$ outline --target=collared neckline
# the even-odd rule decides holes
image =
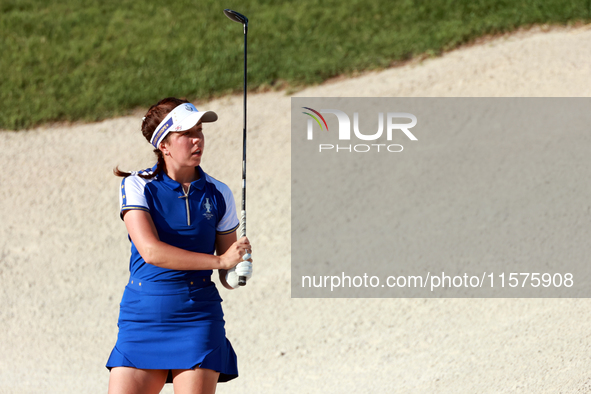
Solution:
[[[184,191],[181,184],[171,178],[163,171],[158,174],[158,175],[163,183],[171,189],[173,190],[177,190],[184,193]],[[198,171],[200,176],[198,180],[191,182],[190,190],[194,189],[194,188],[202,190],[205,185],[205,174],[201,168],[198,165],[196,168]]]

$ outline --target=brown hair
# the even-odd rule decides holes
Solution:
[[[156,128],[165,117],[175,108],[179,105],[185,103],[189,103],[189,101],[172,97],[168,97],[159,101],[158,103],[150,107],[144,118],[141,126],[141,130],[144,137],[145,137],[149,143]],[[162,153],[157,147],[154,151],[157,157],[157,166],[154,172],[150,174],[138,174],[138,176],[147,179],[152,178],[165,169],[165,164]],[[120,171],[118,167],[114,167],[113,171],[116,176],[125,177],[130,176],[132,173]]]

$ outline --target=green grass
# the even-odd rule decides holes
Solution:
[[[205,99],[242,90],[243,35],[241,26],[227,19],[221,10],[231,8],[249,16],[248,53],[249,89],[315,84],[337,75],[387,67],[396,61],[405,60],[421,54],[437,54],[484,35],[500,33],[539,23],[564,24],[590,20],[590,0],[368,0],[230,1],[193,0],[154,1],[104,0],[99,2],[80,0],[0,0],[0,129],[21,129],[52,121],[93,121],[127,113],[136,107],[147,107],[165,96]]]

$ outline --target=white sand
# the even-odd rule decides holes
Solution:
[[[246,288],[231,292],[222,289],[228,334],[239,356],[240,378],[218,386],[218,393],[345,393],[516,392],[591,392],[588,321],[591,304],[583,299],[290,299],[290,97],[279,91],[249,96],[248,231],[255,248],[256,275]],[[153,165],[152,153],[139,131],[139,116],[114,119],[94,124],[40,128],[25,132],[1,132],[0,219],[0,393],[105,393],[109,375],[104,365],[117,336],[118,305],[127,277],[129,245],[123,223],[118,218],[118,179],[110,173],[113,166],[136,170]],[[440,57],[350,79],[341,79],[297,92],[297,96],[591,96],[591,30],[586,26],[545,32],[539,28],[460,49]],[[203,169],[229,184],[238,199],[240,194],[242,95],[199,104],[200,108],[214,109],[222,116],[214,132],[208,133]],[[170,384],[162,392],[173,392]]]

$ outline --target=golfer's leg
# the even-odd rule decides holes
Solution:
[[[195,368],[194,370],[172,370],[174,391],[175,394],[214,394],[216,389],[219,373],[215,371],[208,369]]]
[[[111,369],[109,383],[109,394],[158,394],[165,384],[168,372],[167,370],[148,370],[125,367],[116,367]]]

